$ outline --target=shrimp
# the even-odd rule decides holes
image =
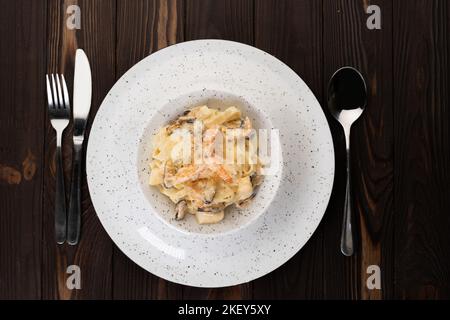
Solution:
[[[216,138],[220,131],[217,127],[214,128],[206,130],[203,136],[203,140],[204,156],[206,158],[212,157],[214,155]]]
[[[225,183],[230,184],[233,182],[233,178],[232,177],[223,165],[220,165],[216,167],[215,172],[219,178],[220,177]]]
[[[193,165],[189,165],[189,166],[181,168],[178,171],[173,177],[173,183],[174,185],[196,180],[206,175],[207,175],[207,171],[208,169],[207,167],[203,165],[199,166]]]

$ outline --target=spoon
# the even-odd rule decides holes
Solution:
[[[354,237],[352,225],[352,203],[350,181],[351,181],[350,150],[350,134],[352,125],[362,114],[367,103],[367,89],[365,81],[360,72],[354,68],[350,67],[343,67],[335,72],[330,80],[328,88],[328,106],[331,113],[334,117],[341,125],[345,133],[346,151],[346,162],[347,172],[346,187],[344,207],[344,214],[341,238],[341,252],[346,256],[351,256],[354,252]]]

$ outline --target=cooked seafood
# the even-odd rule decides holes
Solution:
[[[220,222],[225,217],[225,209],[233,204],[240,209],[248,204],[255,196],[257,188],[263,181],[261,173],[261,162],[257,155],[257,137],[249,117],[242,117],[241,111],[237,108],[232,106],[223,111],[203,106],[199,106],[185,112],[182,116],[163,127],[154,135],[152,160],[150,164],[151,171],[149,184],[158,187],[160,191],[171,199],[176,205],[175,220],[185,219],[186,213],[194,214],[199,224],[208,224]],[[196,157],[196,147],[201,147],[200,157]],[[200,136],[198,140],[195,135],[196,131]]]

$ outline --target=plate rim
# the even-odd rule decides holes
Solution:
[[[275,56],[263,50],[248,44],[229,40],[215,39],[200,39],[181,42],[170,45],[148,55],[137,62],[126,71],[116,81],[107,93],[99,106],[93,119],[89,133],[86,151],[86,179],[91,202],[95,212],[103,228],[116,247],[129,259],[134,263],[148,272],[167,281],[183,285],[204,288],[219,288],[237,285],[253,281],[266,275],[276,270],[291,260],[295,255],[299,253],[306,244],[316,232],[328,208],[335,182],[336,166],[335,162],[336,160],[334,141],[329,122],[324,109],[311,89],[298,73],[293,70],[290,66]],[[268,271],[264,271],[254,276],[246,277],[250,279],[242,281],[228,281],[226,285],[198,285],[187,282],[177,281],[159,273],[158,274],[151,271],[139,261],[131,257],[113,235],[113,230],[108,228],[109,222],[105,221],[94,201],[91,183],[90,181],[93,176],[88,173],[93,169],[89,169],[90,165],[88,160],[91,153],[92,144],[89,138],[98,118],[97,116],[113,90],[122,83],[124,78],[135,70],[148,59],[163,54],[166,49],[186,45],[192,45],[196,43],[228,43],[233,46],[242,46],[268,56],[290,72],[292,76],[296,77],[309,93],[316,103],[320,108],[320,112],[326,124],[326,131],[330,145],[331,150],[330,154],[332,158],[330,159],[332,180],[326,191],[327,196],[323,203],[323,209],[319,210],[320,217],[311,229],[312,231],[298,248],[294,249],[291,254],[274,268]]]

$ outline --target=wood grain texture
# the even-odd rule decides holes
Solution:
[[[395,293],[397,298],[444,299],[450,298],[450,235],[449,231],[450,227],[450,138],[449,134],[450,102],[449,92],[450,84],[449,72],[450,68],[449,54],[450,36],[450,24],[449,20],[450,4],[446,1],[402,1],[395,1],[394,10],[394,78],[395,106],[394,110],[395,190],[395,242],[396,254],[395,277]]]
[[[445,0],[119,0],[0,0],[0,202],[0,299],[253,299],[373,299],[450,298],[450,197],[450,70],[450,3]],[[359,229],[357,254],[351,258],[343,257],[339,250],[345,180],[343,132],[326,111],[336,147],[336,175],[331,199],[325,216],[318,229],[302,250],[279,269],[251,283],[222,289],[200,289],[173,284],[148,273],[136,265],[113,245],[100,223],[90,201],[85,179],[82,188],[82,238],[78,247],[58,246],[54,242],[55,138],[46,113],[45,72],[65,72],[71,96],[75,48],[84,48],[90,60],[93,74],[93,96],[89,127],[102,100],[117,79],[142,58],[173,43],[204,38],[228,39],[254,45],[274,55],[286,63],[302,77],[325,108],[328,79],[336,69],[344,65],[352,65],[361,70],[368,84],[369,100],[365,114],[352,131],[352,159],[355,221]],[[75,3],[81,7],[81,30],[66,29],[66,7]],[[370,265],[381,266],[382,290],[368,290],[366,269]],[[67,266],[73,264],[81,266],[81,290],[67,290]],[[366,8],[373,4],[381,8],[382,30],[368,30]],[[67,192],[70,185],[71,141],[72,125],[65,132],[64,156]]]
[[[253,45],[254,41],[254,1],[250,0],[225,0],[221,1],[199,0],[186,0],[185,35],[185,40],[207,39],[216,38],[241,42]],[[185,287],[183,291],[183,299],[250,299],[252,295],[251,283],[233,287],[218,289],[203,289],[191,287]]]
[[[365,26],[368,16],[365,11],[372,1],[359,1],[347,0],[333,1],[325,0],[323,9],[324,31],[323,42],[324,88],[327,88],[328,82],[333,73],[339,68],[347,65],[356,67],[365,77],[368,88],[368,105],[361,119],[353,126],[351,136],[352,180],[354,224],[358,226],[359,231],[356,239],[358,246],[353,257],[344,257],[339,251],[340,231],[342,222],[345,185],[345,145],[342,131],[333,119],[330,123],[334,139],[336,155],[336,173],[333,192],[329,207],[334,209],[323,221],[325,225],[324,250],[325,298],[378,299],[382,298],[382,292],[378,290],[368,290],[366,283],[367,275],[366,270],[369,265],[380,265],[383,278],[382,284],[383,293],[387,296],[392,295],[393,255],[392,239],[393,235],[392,203],[393,195],[393,167],[392,96],[392,5],[391,1],[375,1],[382,11],[382,30],[370,30]]]
[[[43,107],[45,103],[44,89],[46,20],[46,2],[8,1],[1,0],[0,5],[0,34],[2,38],[0,42],[0,67],[1,71],[0,82],[0,167],[0,299],[39,299],[41,295],[42,205],[41,207],[44,143],[43,136],[44,120]]]
[[[43,259],[43,299],[103,299],[112,297],[112,243],[100,223],[91,203],[85,177],[82,180],[82,220],[81,239],[79,244],[73,247],[68,245],[57,246],[54,239],[54,217],[53,210],[54,206],[55,140],[54,132],[47,118],[45,136],[44,216]],[[84,49],[90,61],[92,72],[93,91],[90,118],[92,120],[102,100],[115,81],[115,1],[105,0],[91,1],[87,0],[79,1],[67,0],[63,2],[56,0],[49,0],[48,51],[47,72],[64,72],[69,86],[69,91],[72,96],[74,58],[76,48]],[[70,190],[71,141],[72,125],[71,123],[65,133],[64,154],[64,164],[66,175],[66,190]],[[66,7],[72,4],[78,4],[81,10],[81,30],[68,30],[66,26],[66,20],[69,16],[66,12]],[[69,290],[66,285],[67,274],[66,270],[69,265],[78,265],[81,269],[81,290]],[[87,138],[92,121],[88,121],[86,136]]]
[[[119,0],[117,4],[117,36],[116,59],[117,79],[131,67],[145,57],[154,52],[175,43],[182,41],[184,34],[184,2],[179,0],[145,0],[131,1]],[[113,295],[114,299],[177,299],[182,297],[182,286],[160,279],[139,267],[121,252],[118,248],[114,246],[114,255],[113,274],[114,280]]]
[[[203,39],[220,39],[236,41],[252,45],[254,41],[254,0],[222,0],[218,1],[204,0],[186,0],[186,40]]]
[[[295,0],[273,0],[269,1],[255,1],[255,46],[274,55],[284,62],[300,75],[320,101],[322,96],[322,1],[312,0],[301,1]],[[288,262],[272,273],[255,281],[253,285],[255,299],[268,299],[276,297],[278,299],[318,299],[323,298],[323,229],[322,224],[308,242],[305,247]]]
[[[117,65],[117,77],[119,77],[132,66],[148,55],[158,50],[183,40],[184,36],[184,1],[178,0],[140,0],[134,1],[118,0],[117,7],[117,47],[116,51]]]

